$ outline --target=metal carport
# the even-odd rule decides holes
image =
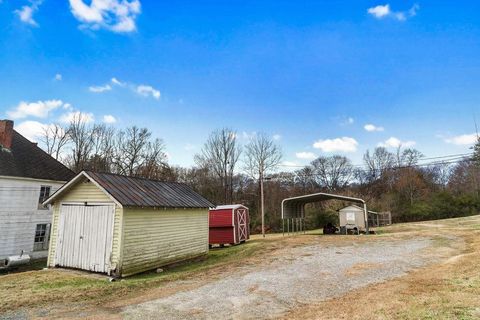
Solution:
[[[287,232],[290,232],[290,225],[291,223],[293,232],[298,231],[304,231],[305,209],[305,205],[308,203],[319,202],[329,200],[340,200],[358,203],[363,205],[366,230],[367,235],[369,233],[368,216],[366,202],[362,199],[353,197],[324,193],[317,193],[289,198],[282,200],[282,205],[281,212],[283,235],[285,232],[285,219],[287,222]]]

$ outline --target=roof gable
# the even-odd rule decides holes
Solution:
[[[13,132],[11,149],[0,148],[0,175],[5,176],[39,179],[58,181],[68,181],[76,175],[61,163],[49,155],[36,145],[15,131]]]

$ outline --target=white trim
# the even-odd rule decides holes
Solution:
[[[29,181],[47,183],[66,183],[66,181],[55,180],[41,179],[25,177],[7,176],[0,175],[0,179],[14,180]]]
[[[88,201],[84,202],[78,201],[61,201],[60,204],[60,206],[65,205],[85,205],[86,202],[87,206],[96,206],[94,205],[103,206],[111,206],[116,204],[112,202],[102,202]]]
[[[236,234],[235,217],[235,208],[232,208],[232,219],[233,231],[234,237],[233,237],[235,245],[237,243],[236,238]],[[237,224],[237,228],[238,230],[238,226]]]
[[[82,171],[67,183],[65,184],[60,188],[46,200],[43,204],[44,205],[50,204],[61,194],[67,189],[78,182],[82,176],[87,178],[114,202],[114,203],[123,208],[123,207],[120,202],[119,202],[109,193],[102,187],[91,177],[84,171]]]

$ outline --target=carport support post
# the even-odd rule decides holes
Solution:
[[[366,233],[368,236],[369,232],[368,217],[368,213],[366,204],[365,202],[363,203],[364,211],[365,225],[366,229]]]

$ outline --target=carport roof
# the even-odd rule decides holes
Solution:
[[[328,200],[341,200],[364,204],[366,203],[363,199],[352,197],[340,195],[324,193],[316,193],[307,195],[287,198],[282,201],[282,219],[289,218],[304,217],[304,208],[305,204],[314,202],[318,202]]]

